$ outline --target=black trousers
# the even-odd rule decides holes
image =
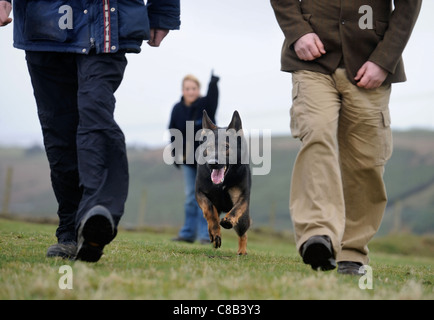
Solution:
[[[43,134],[45,148],[51,171],[52,186],[58,203],[59,226],[55,234],[60,242],[75,240],[80,221],[87,212],[96,205],[103,205],[110,211],[117,226],[124,212],[124,207],[128,192],[129,175],[124,135],[114,119],[115,99],[114,94],[121,83],[127,63],[125,52],[98,55],[94,53],[83,55],[69,53],[33,52],[27,51],[26,58],[36,100],[39,118]]]

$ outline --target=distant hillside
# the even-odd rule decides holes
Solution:
[[[394,132],[394,154],[386,168],[385,178],[389,196],[389,204],[380,233],[387,233],[397,230],[404,230],[417,233],[434,233],[434,132],[428,131]],[[184,196],[182,172],[173,166],[168,166],[163,161],[162,150],[135,149],[129,149],[130,175],[130,191],[122,224],[127,227],[144,226],[180,226],[183,221],[183,202]],[[36,147],[28,149],[0,148],[0,213],[7,205],[11,214],[46,217],[55,217],[56,204],[50,183],[48,163],[45,154],[41,148]],[[253,176],[251,211],[254,227],[264,227],[281,230],[292,228],[288,208],[290,184],[292,168],[299,146],[298,142],[290,137],[274,137],[272,141],[271,156],[271,171],[267,176]],[[12,179],[9,203],[5,201],[7,173],[8,168],[12,168]]]

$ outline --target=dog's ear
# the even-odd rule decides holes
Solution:
[[[204,110],[203,112],[202,127],[204,129],[216,130],[217,128],[217,127],[212,121],[209,117],[206,111]]]
[[[228,129],[235,129],[235,131],[238,131],[242,129],[242,124],[240,116],[237,110],[233,114],[233,116],[231,122],[228,127]]]

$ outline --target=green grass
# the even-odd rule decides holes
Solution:
[[[216,250],[207,245],[174,243],[170,241],[171,233],[121,231],[118,236],[105,250],[105,254],[98,263],[93,264],[45,258],[46,248],[55,242],[55,226],[35,224],[0,219],[0,299],[214,299],[408,299],[434,299],[434,257],[425,257],[385,253],[378,251],[372,253],[370,266],[373,270],[373,290],[360,290],[358,277],[342,276],[332,272],[315,272],[302,263],[289,236],[278,236],[266,233],[250,233],[247,257],[236,256],[237,240],[232,231],[223,230],[222,249]],[[58,285],[60,277],[59,268],[63,265],[70,265],[73,271],[73,290],[61,290]],[[380,249],[381,240],[377,240],[376,248]]]

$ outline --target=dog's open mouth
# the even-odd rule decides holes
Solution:
[[[216,169],[212,169],[211,175],[211,179],[214,184],[219,184],[223,183],[225,175],[227,168],[225,165],[223,168]]]

